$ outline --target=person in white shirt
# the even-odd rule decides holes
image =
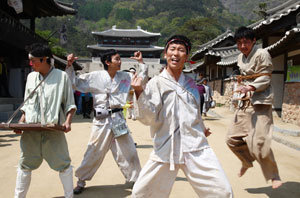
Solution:
[[[208,144],[206,136],[210,134],[209,129],[206,128],[201,117],[199,92],[193,79],[189,77],[182,72],[185,63],[191,50],[191,43],[187,37],[179,35],[175,35],[168,39],[165,46],[165,57],[167,61],[167,66],[159,75],[152,78],[143,89],[142,80],[138,75],[133,78],[132,83],[137,99],[137,119],[146,125],[150,125],[151,134],[154,144],[154,149],[150,156],[150,158],[142,170],[132,190],[132,198],[139,198],[143,197],[152,198],[167,198],[169,195],[179,169],[182,169],[190,183],[200,198],[207,197],[229,198],[233,197],[231,186],[215,154]]]
[[[119,71],[121,64],[121,60],[120,56],[116,50],[111,49],[101,56],[101,60],[104,66],[105,70],[97,71],[76,76],[72,64],[76,58],[72,53],[68,57],[68,66],[66,70],[71,80],[74,89],[84,93],[90,92],[93,97],[93,102],[95,115],[93,121],[92,131],[88,146],[81,164],[76,170],[75,175],[78,179],[77,186],[74,190],[74,194],[80,194],[84,189],[87,180],[91,180],[94,175],[100,166],[108,150],[111,150],[114,158],[125,178],[127,183],[133,185],[137,178],[141,169],[139,160],[134,142],[131,136],[122,111],[123,107],[126,103],[131,86],[131,78],[128,72]],[[133,59],[138,61],[140,69],[139,76],[146,81],[148,76],[148,67],[144,64],[141,52],[135,52]]]

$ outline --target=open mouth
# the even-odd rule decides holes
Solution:
[[[173,58],[172,57],[171,62],[175,64],[179,62],[181,60],[177,58]]]

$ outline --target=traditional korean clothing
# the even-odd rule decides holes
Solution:
[[[51,168],[57,171],[60,171],[60,177],[64,186],[66,197],[73,197],[73,190],[72,167],[70,166],[71,160],[69,156],[68,148],[64,132],[54,131],[27,131],[22,134],[20,141],[21,151],[21,157],[18,171],[17,182],[15,193],[15,198],[25,197],[30,184],[31,170],[38,169],[44,158]],[[73,92],[70,80],[65,72],[54,68],[49,74],[45,80],[35,92],[33,96],[27,101],[21,109],[25,114],[25,119],[26,123],[41,123],[42,114],[44,114],[45,122],[47,124],[63,124],[66,116],[69,111],[76,108],[74,101]],[[31,72],[28,76],[25,91],[25,99],[30,94],[43,78],[38,72]]]
[[[246,85],[250,85],[256,88],[251,98],[251,102],[252,106],[248,108],[244,111],[236,110],[235,116],[228,133],[226,142],[229,147],[241,161],[243,167],[248,168],[253,166],[253,161],[256,160],[261,166],[264,176],[266,180],[275,179],[279,178],[278,170],[271,147],[273,124],[272,110],[273,94],[270,75],[266,75],[241,82]],[[238,65],[242,75],[249,75],[265,73],[266,74],[271,74],[273,70],[272,60],[270,55],[266,49],[258,49],[255,45],[247,58],[241,53],[238,58]]]
[[[182,73],[177,83],[165,69],[163,72],[149,81],[146,87],[139,97],[137,103],[137,119],[146,125],[150,125],[151,134],[154,144],[154,149],[150,156],[150,158],[143,168],[137,181],[134,186],[132,193],[132,198],[138,198],[142,197],[153,198],[165,198],[169,196],[173,184],[179,169],[183,170],[188,180],[191,184],[199,197],[232,197],[231,187],[213,151],[209,146],[204,133],[205,127],[201,117],[200,104],[200,97],[196,85],[192,79]]]
[[[115,138],[112,129],[116,123],[116,121],[124,121],[124,117],[122,111],[118,111],[109,115],[108,117],[101,119],[93,118],[93,125],[91,134],[87,149],[84,155],[84,158],[81,164],[75,172],[75,176],[79,178],[77,185],[84,188],[86,180],[91,180],[94,175],[101,164],[108,150],[110,149],[127,182],[135,182],[141,169],[139,160],[133,140],[129,132],[125,135]],[[129,91],[131,87],[131,76],[126,72],[118,71],[112,80],[110,76],[106,70],[98,71],[80,75],[79,77],[76,77],[72,66],[66,69],[66,71],[69,75],[72,81],[73,86],[79,91],[84,93],[91,92],[93,96],[93,100],[94,108],[111,109],[122,108],[126,103]],[[147,66],[143,64],[139,64],[140,70],[140,75],[146,82],[148,70]]]

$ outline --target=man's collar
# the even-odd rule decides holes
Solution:
[[[168,79],[172,80],[176,82],[175,78],[169,74],[169,73],[165,68],[161,73],[162,76]],[[184,85],[185,77],[183,74],[183,73],[182,71],[178,80],[178,82],[180,85]]]
[[[254,44],[251,50],[251,51],[247,57],[244,55],[243,56],[244,59],[249,60],[250,60],[257,50],[258,48],[256,44]]]

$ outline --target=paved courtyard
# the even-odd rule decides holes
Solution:
[[[283,144],[273,141],[272,146],[279,169],[281,177],[284,183],[282,187],[276,190],[272,190],[270,182],[266,183],[259,166],[256,162],[241,179],[237,175],[241,164],[225,144],[225,137],[232,114],[227,108],[218,107],[213,110],[216,114],[210,114],[205,119],[206,126],[210,127],[213,133],[208,139],[211,146],[217,155],[230,181],[236,198],[300,198],[300,152]],[[83,194],[73,197],[84,198],[117,198],[130,197],[131,191],[124,184],[125,181],[110,152],[109,151],[102,165],[92,180],[87,183],[87,187]],[[1,161],[0,166],[0,197],[6,198],[13,197],[16,177],[16,170],[20,153],[19,142],[20,136],[8,131],[0,131],[0,157]],[[59,179],[58,173],[50,169],[45,160],[39,169],[33,171],[31,185],[27,197],[32,198],[58,198],[63,197],[63,189]],[[82,118],[81,116],[75,116],[72,126],[72,131],[66,135],[72,160],[72,164],[75,170],[79,166],[84,154],[91,130],[91,120]],[[137,146],[138,153],[142,166],[145,164],[152,149],[152,141],[150,137],[149,127],[143,125],[137,121],[127,120]],[[181,171],[180,171],[173,186],[170,198],[197,198],[197,196]],[[77,179],[74,176],[74,185]]]

